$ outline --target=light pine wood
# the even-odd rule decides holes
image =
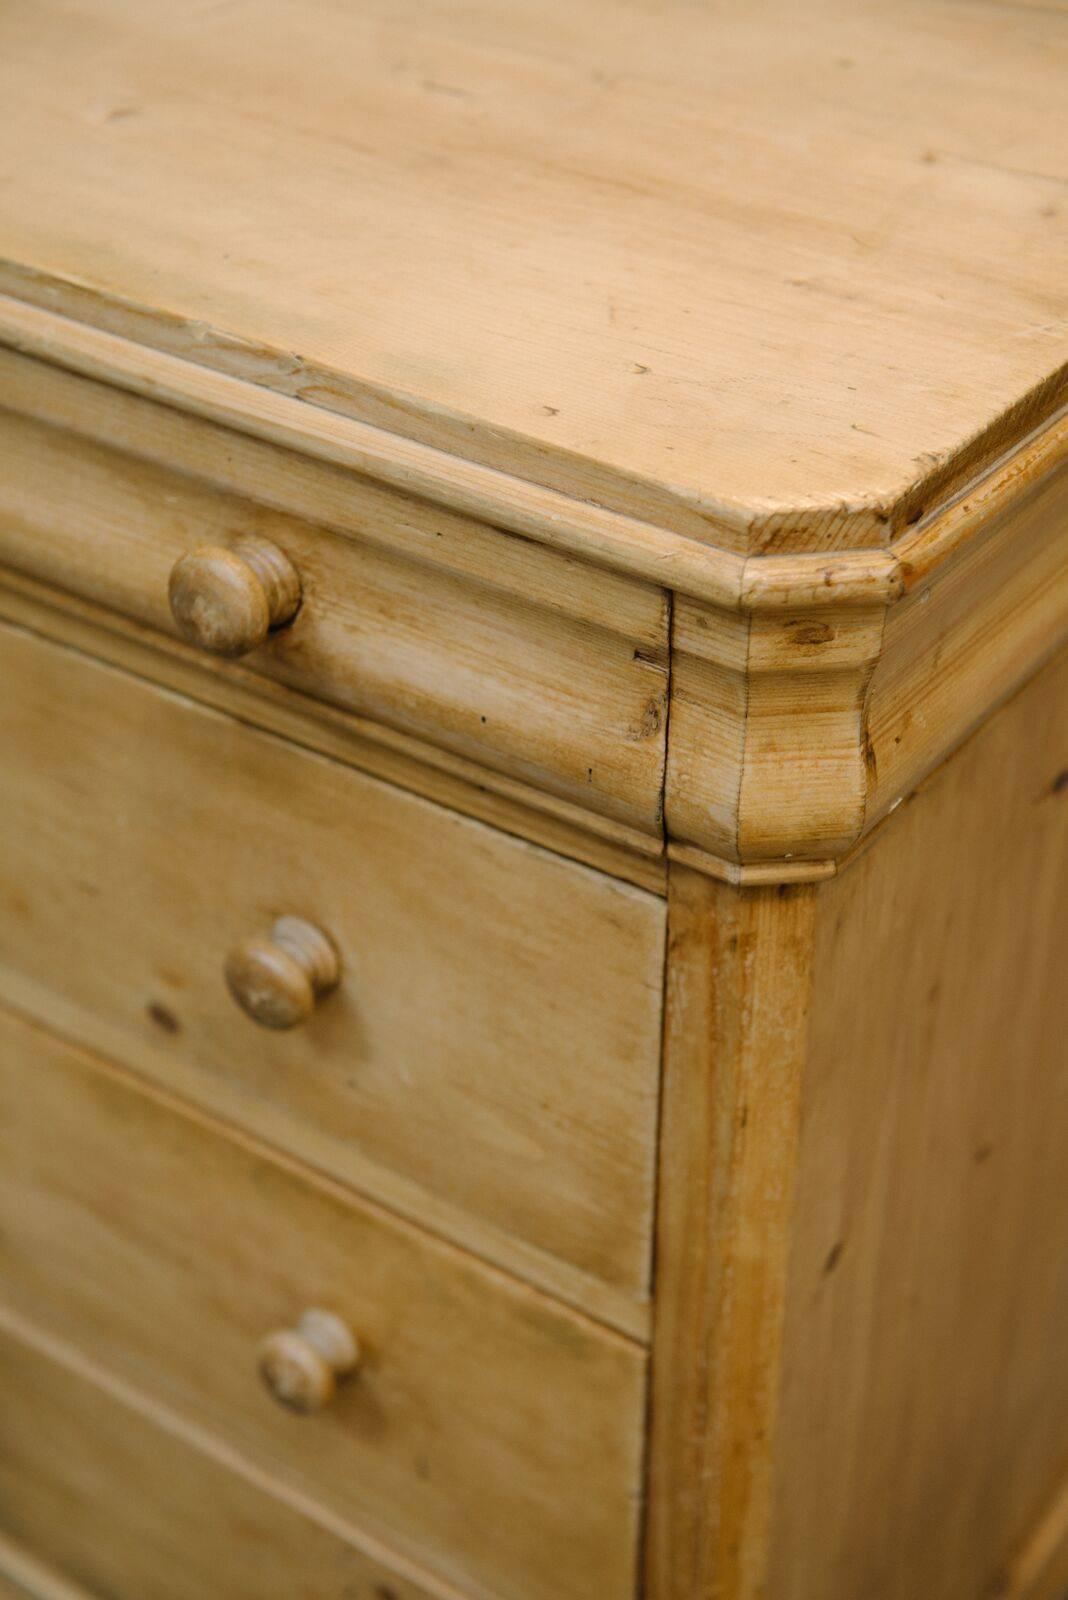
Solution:
[[[913,791],[918,781],[1068,637],[1068,468],[1034,473],[1035,462],[1024,457],[1016,460],[1014,492],[987,506],[981,487],[959,509],[960,526],[956,545],[928,567],[923,536],[916,538],[908,595],[887,614],[882,650],[870,684],[866,732],[869,781],[863,833]]]
[[[55,1043],[27,1023],[0,1018],[0,1208],[5,1220],[0,1256],[5,1302],[141,1392],[178,1412],[345,1525],[379,1539],[474,1597],[513,1595],[522,1600],[585,1600],[594,1589],[608,1600],[630,1600],[634,1590],[643,1452],[645,1354],[638,1346],[463,1254],[230,1136],[206,1118],[186,1115],[172,1099],[148,1093],[129,1076]],[[256,1374],[260,1342],[310,1306],[333,1312],[351,1329],[363,1353],[359,1370],[320,1414],[298,1416],[274,1402]]]
[[[803,39],[787,3],[708,9],[678,0],[560,7],[538,0],[461,7],[434,0],[400,13],[390,0],[352,7],[258,0],[195,13],[151,0],[132,10],[114,0],[17,0],[5,7],[0,45],[9,166],[0,226],[8,287],[230,372],[567,491],[754,549],[881,543],[896,525],[1018,437],[1057,402],[1066,160],[1062,98],[1067,22],[1057,8],[935,3],[872,8],[831,0],[807,8]]]
[[[3,916],[0,920],[0,993],[63,1028],[504,1263],[515,1265],[628,1329],[644,1313],[649,1285],[664,925],[661,900],[525,845],[24,633],[0,629],[0,675],[11,690],[0,704]],[[231,947],[282,914],[301,917],[326,932],[341,961],[341,983],[291,1032],[253,1029],[228,992],[223,970]]]
[[[894,546],[900,585],[895,595],[874,595],[868,605],[832,603],[784,587],[780,605],[735,613],[678,595],[674,608],[670,723],[664,818],[670,842],[682,859],[742,879],[770,869],[783,880],[807,861],[815,878],[829,875],[953,748],[1068,638],[1068,470],[1060,462],[1062,429],[1058,426],[973,489],[953,510]]]
[[[681,581],[715,603],[736,604],[749,559],[641,520],[460,457],[257,384],[208,368],[12,296],[0,293],[0,342],[12,352],[20,352],[67,375],[78,374],[122,392],[162,401],[184,413],[299,453],[305,463],[329,463],[533,541],[655,584]],[[869,566],[885,569],[885,555],[867,557],[862,566],[870,584]],[[761,568],[779,564],[774,558],[761,558]]]
[[[725,1600],[759,1595],[770,1515],[784,1298],[781,1280],[788,1251],[811,973],[811,946],[817,889],[807,884],[738,891],[680,866],[671,871],[669,905],[671,938],[667,996],[645,1584],[651,1600]]]
[[[548,794],[507,779],[382,725],[314,701],[230,663],[225,664],[141,627],[116,627],[113,612],[6,569],[0,569],[0,617],[80,650],[291,741],[484,822],[665,897],[666,871],[661,842],[621,827]]]
[[[1059,1600],[1068,1578],[1067,1002],[1068,823],[1068,365],[1065,342],[1068,14],[1060,4],[818,0],[808,8],[555,0],[237,0],[185,10],[151,0],[13,0],[0,10],[0,819],[0,1259],[0,1479],[0,1572],[41,1600],[273,1600],[909,1600]]]
[[[451,1585],[441,1585],[372,1541],[354,1542],[346,1531],[250,1464],[161,1407],[146,1405],[136,1392],[81,1356],[69,1343],[50,1337],[0,1304],[0,1398],[4,1448],[0,1455],[0,1493],[8,1535],[0,1536],[0,1571],[9,1575],[19,1600],[196,1600],[215,1594],[234,1600],[292,1600],[295,1589],[311,1600],[464,1600]]]
[[[319,997],[336,987],[340,979],[340,964],[336,950],[324,931],[298,917],[284,916],[275,920],[269,937],[253,937],[240,942],[227,958],[225,972],[227,984],[235,1000],[252,1020],[265,1027],[286,1031],[308,1019]]]
[[[675,615],[672,726],[665,807],[667,829],[673,842],[711,853],[717,860],[754,866],[811,861],[819,868],[830,866],[855,843],[864,826],[868,784],[865,742],[866,691],[881,648],[886,607],[804,611],[742,616],[712,610],[679,598]]]
[[[280,1404],[302,1414],[321,1410],[334,1399],[339,1380],[351,1377],[358,1369],[361,1356],[359,1345],[349,1326],[332,1312],[311,1308],[302,1314],[295,1328],[279,1330],[267,1336],[259,1350],[259,1371],[268,1391]]]
[[[777,1466],[780,1490],[767,1587],[777,1600],[844,1600],[860,1591],[894,1600],[947,1600],[994,1585],[1068,1468],[1068,1369],[1063,1356],[1068,1297],[1064,1242],[1068,1234],[1068,995],[1062,978],[1068,931],[1068,663],[1063,656],[900,811],[883,839],[825,895],[816,935],[805,1119],[798,1157],[798,1197],[787,1289],[787,1329]]]
[[[179,558],[171,571],[167,590],[171,612],[181,633],[197,647],[225,657],[243,656],[262,646],[270,632],[293,621],[301,602],[300,577],[284,552],[268,541],[246,536],[227,546],[200,546]]]
[[[674,588],[713,605],[746,611],[838,602],[848,605],[898,598],[908,573],[930,568],[947,540],[952,546],[972,519],[974,484],[984,485],[978,501],[988,510],[991,499],[1007,502],[1016,491],[1020,462],[1035,476],[1035,457],[1045,457],[1045,471],[1065,460],[1065,409],[1061,408],[991,463],[978,461],[974,479],[962,481],[953,497],[916,508],[888,550],[851,547],[839,552],[746,555],[679,535],[663,525],[629,517],[445,453],[159,351],[17,298],[0,294],[0,357],[6,387],[15,372],[17,389],[32,370],[31,389],[63,387],[78,373],[128,395],[163,401],[185,414],[300,453],[315,474],[319,462],[330,463],[602,567]],[[90,412],[81,412],[80,428],[94,434]],[[99,403],[123,406],[115,393]]]
[[[665,599],[591,566],[560,571],[556,552],[514,557],[500,534],[469,524],[458,556],[441,552],[435,513],[368,487],[295,474],[276,449],[19,357],[0,355],[0,378],[10,401],[50,426],[0,412],[0,433],[15,464],[0,487],[0,554],[20,569],[162,629],[173,627],[164,599],[165,568],[200,531],[251,525],[294,553],[310,591],[301,613],[254,654],[255,669],[343,707],[372,715],[568,798],[587,827],[611,819],[629,841],[657,851],[662,825],[674,856],[727,879],[758,882],[763,875],[827,877],[902,796],[1068,635],[1067,424],[1050,425],[945,510],[921,520],[885,553],[846,552],[835,565],[814,556],[750,558],[733,599],[716,606],[684,589],[674,597],[669,694]],[[488,634],[487,582],[498,591],[509,638]],[[336,534],[292,516],[304,505],[337,523]],[[457,636],[464,628],[482,668],[457,653]],[[849,564],[878,558],[886,570],[846,573]],[[125,445],[124,453],[86,441],[86,434]]]
[[[0,402],[64,424],[62,432],[1,411],[0,556],[7,565],[172,634],[177,631],[168,597],[173,571],[204,543],[226,546],[238,535],[278,546],[299,574],[304,599],[294,621],[267,635],[250,660],[255,669],[320,701],[367,716],[647,835],[660,832],[666,718],[668,604],[663,590],[594,569],[436,506],[217,428],[30,363],[0,372]]]
[[[648,1581],[649,1600],[935,1600],[994,1594],[1052,1600],[1065,1565],[1062,1499],[1068,1449],[1066,1126],[1068,1012],[1061,974],[1068,926],[1068,662],[1063,653],[894,814],[869,850],[837,880],[801,888],[734,889],[673,867],[651,1446]]]

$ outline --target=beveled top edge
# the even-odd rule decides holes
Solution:
[[[727,610],[743,612],[889,605],[903,596],[1038,479],[1068,459],[1068,403],[1063,403],[975,477],[917,519],[890,546],[776,555],[744,555],[478,463],[237,376],[22,297],[0,294],[0,343],[32,357],[351,470],[591,562]]]
[[[53,308],[206,366],[544,487],[744,556],[887,548],[917,515],[943,502],[1051,414],[1064,399],[1067,136],[1062,103],[1068,17],[1051,6],[963,6],[956,0],[894,6],[815,0],[800,31],[789,0],[694,5],[692,0],[589,0],[577,7],[532,0],[360,0],[242,0],[191,8],[150,0],[10,0],[0,10],[0,70],[5,110],[0,289],[31,300],[47,284],[66,286]]]

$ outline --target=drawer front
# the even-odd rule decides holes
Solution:
[[[227,546],[250,533],[273,542],[293,563],[304,593],[297,616],[244,658],[251,669],[347,711],[374,719],[647,835],[659,835],[666,729],[668,607],[665,593],[334,468],[0,350],[0,421],[0,561],[174,635],[168,592],[172,568],[197,545]]]
[[[551,1278],[559,1262],[569,1298],[597,1300],[603,1288],[629,1306],[645,1300],[649,1274],[664,907],[655,896],[525,844],[14,628],[0,628],[0,815],[0,993],[246,1125],[486,1253]],[[340,984],[287,1032],[255,1025],[234,1001],[224,976],[229,956],[266,937],[286,915],[323,929],[340,957]]]
[[[440,1600],[440,1590],[398,1572],[375,1555],[265,1490],[254,1474],[246,1477],[191,1443],[184,1429],[173,1431],[148,1418],[128,1396],[107,1392],[85,1376],[83,1363],[45,1338],[42,1345],[22,1323],[0,1310],[0,1533],[97,1600],[295,1600]],[[7,1588],[0,1576],[0,1597],[54,1592],[51,1588]]]
[[[56,1044],[34,1026],[0,1016],[0,1279],[13,1310],[81,1348],[89,1359],[204,1430],[328,1513],[485,1600],[586,1600],[592,1594],[620,1600],[634,1591],[645,1359],[639,1347],[466,1255],[281,1163],[70,1047]],[[258,1372],[265,1338],[296,1329],[309,1307],[325,1311],[352,1330],[361,1350],[361,1364],[316,1411],[299,1416],[270,1395]]]

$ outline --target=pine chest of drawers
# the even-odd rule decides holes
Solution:
[[[1056,1600],[1068,1582],[1068,494],[1064,408],[1068,22],[1051,7],[958,4],[769,6],[472,4],[12,0],[0,13],[0,1589],[44,1600]]]

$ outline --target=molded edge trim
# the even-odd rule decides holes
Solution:
[[[773,556],[744,556],[484,466],[80,322],[13,297],[0,294],[0,344],[310,456],[326,460],[523,536],[719,607],[739,611],[892,603],[945,559],[1024,485],[1068,456],[1068,408],[1063,409],[888,548]]]
[[[549,490],[569,499],[735,553],[740,561],[770,550],[879,552],[933,508],[947,506],[964,486],[986,474],[1004,451],[1018,449],[1028,434],[1046,423],[1068,398],[1068,363],[1057,367],[1005,404],[978,430],[930,460],[916,478],[917,461],[906,463],[896,488],[771,506],[717,496],[712,485],[680,485],[648,472],[634,472],[507,427],[479,427],[482,419],[357,376],[189,316],[111,292],[83,278],[46,270],[11,258],[0,258],[0,294],[249,384],[262,391],[303,401],[310,388],[310,407],[429,447],[432,452]],[[393,425],[398,413],[408,418],[408,432]],[[824,542],[828,530],[835,530],[832,546]],[[598,488],[588,487],[591,472]]]
[[[880,817],[871,813],[870,686],[883,654],[883,625],[909,595],[926,600],[926,588],[974,553],[978,561],[991,526],[1068,458],[1068,408],[1061,411],[886,549],[772,556],[743,556],[571,497],[8,296],[0,295],[0,345],[309,457],[324,460],[586,561],[668,589],[684,607],[706,608],[726,642],[698,646],[717,696],[729,678],[746,691],[737,705],[714,707],[720,729],[734,725],[738,750],[727,760],[705,727],[704,685],[672,695],[666,791],[668,842],[646,841],[644,849],[738,886],[819,881],[843,869]],[[1012,678],[972,706],[938,760],[1022,681],[1020,662]],[[777,764],[792,769],[803,756],[810,763],[811,817],[802,793],[775,796]],[[705,822],[705,779],[729,782],[731,816]],[[750,641],[743,660],[733,660],[729,632],[748,619]],[[680,685],[689,651],[676,634],[671,653],[673,682]],[[1024,665],[1023,677],[1037,667],[1048,649]],[[673,782],[672,762],[688,747]],[[790,723],[813,723],[787,737]],[[930,764],[907,775],[920,782]]]

